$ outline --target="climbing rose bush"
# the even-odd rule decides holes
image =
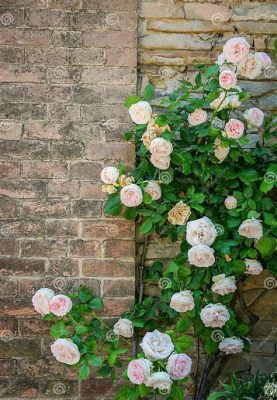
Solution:
[[[135,356],[130,358],[123,376],[128,381],[117,391],[116,400],[152,398],[160,394],[168,400],[182,400],[189,374],[195,382],[195,399],[200,400],[206,392],[208,375],[218,357],[250,350],[248,337],[249,327],[234,310],[237,299],[242,296],[243,285],[248,276],[259,274],[265,269],[276,275],[277,258],[275,254],[277,226],[275,206],[270,194],[277,181],[276,147],[272,144],[273,120],[248,101],[251,95],[239,87],[239,77],[256,78],[272,63],[266,53],[253,53],[245,38],[236,37],[227,41],[216,63],[210,66],[200,65],[194,82],[182,80],[178,89],[166,98],[153,100],[154,88],[151,84],[146,87],[142,96],[129,96],[125,103],[135,127],[125,134],[125,140],[133,140],[136,146],[137,166],[133,171],[128,171],[123,164],[105,166],[101,174],[102,190],[109,195],[105,205],[105,213],[109,215],[121,215],[128,220],[137,220],[141,235],[148,236],[154,233],[180,243],[180,252],[165,269],[162,262],[156,262],[150,267],[145,267],[143,258],[140,267],[141,279],[139,284],[137,300],[133,310],[126,311],[111,331],[95,314],[95,310],[102,308],[101,299],[95,299],[83,288],[68,301],[55,295],[50,289],[40,289],[33,298],[34,308],[50,321],[59,316],[52,327],[52,336],[69,341],[61,344],[70,350],[69,361],[76,360],[80,378],[89,376],[89,366],[98,366],[100,375],[115,377],[115,367],[123,366],[118,357],[127,351],[121,343],[134,341]],[[159,293],[151,297],[143,292],[143,279],[156,286]],[[208,372],[200,375],[200,354],[203,350],[207,354]],[[100,348],[99,343],[109,343],[106,359],[95,354]],[[256,135],[255,145],[251,144],[249,134]],[[197,345],[198,354],[191,354],[191,347]],[[80,361],[74,345],[80,352]],[[63,362],[55,350],[54,355]]]

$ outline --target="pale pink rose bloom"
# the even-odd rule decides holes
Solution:
[[[228,155],[230,149],[231,148],[222,146],[221,141],[219,138],[216,138],[214,144],[214,153],[215,157],[220,161],[218,162],[223,162]]]
[[[225,126],[225,131],[228,138],[233,139],[238,139],[243,135],[244,131],[244,125],[240,120],[234,119],[230,119],[226,125]]]
[[[79,362],[81,356],[78,348],[76,344],[71,341],[67,339],[57,339],[51,346],[51,350],[54,356],[57,360],[58,361],[69,365],[73,365]]]
[[[128,365],[127,371],[127,375],[131,382],[138,385],[145,383],[146,381],[150,376],[151,372],[151,367],[154,365],[149,360],[141,358],[136,360],[131,361]]]
[[[132,105],[129,109],[129,113],[131,118],[134,123],[139,124],[145,124],[149,122],[150,122],[152,114],[152,109],[149,103],[145,101],[140,101],[137,103]]]
[[[165,157],[169,156],[172,153],[173,149],[171,142],[162,138],[158,138],[160,137],[153,139],[150,145],[150,147],[149,149],[152,154],[156,156]]]
[[[238,72],[240,75],[249,79],[254,79],[258,77],[262,72],[262,63],[260,58],[255,55],[257,54],[250,53],[239,64],[238,67]]]
[[[224,201],[224,204],[227,209],[233,209],[237,207],[237,199],[233,196],[227,196]]]
[[[186,235],[186,239],[188,243],[192,246],[203,244],[210,246],[215,240],[217,236],[217,232],[215,226],[212,222],[208,217],[205,216],[197,220],[189,221],[187,224]]]
[[[228,62],[233,63],[235,64],[239,62],[248,54],[250,47],[249,43],[247,42],[245,38],[241,37],[235,37],[227,41],[223,48],[223,53],[224,57]]]
[[[170,164],[170,158],[169,156],[163,157],[160,156],[155,154],[152,154],[150,160],[150,161],[153,165],[155,167],[161,170],[165,170],[169,168]]]
[[[35,311],[44,316],[45,315],[50,313],[50,302],[54,294],[53,290],[46,288],[42,288],[37,291],[36,292],[32,298],[32,303],[34,307]]]
[[[133,325],[131,320],[124,318],[120,318],[115,324],[113,330],[117,335],[127,338],[129,338],[133,337],[134,331]]]
[[[201,109],[196,109],[195,111],[188,115],[188,121],[191,126],[196,126],[201,124],[205,122],[206,122],[207,118],[207,113],[205,110]]]
[[[254,127],[261,127],[263,123],[264,117],[264,113],[259,108],[255,107],[250,109],[249,109],[244,113],[244,117],[247,121],[249,126]]]
[[[235,292],[237,288],[236,283],[235,277],[233,276],[225,277],[225,273],[220,275],[214,276],[212,279],[214,283],[211,288],[213,292],[222,295],[226,295]]]
[[[227,308],[223,305],[219,303],[217,304],[209,304],[202,309],[200,313],[200,317],[203,323],[206,327],[216,328],[220,328],[224,326],[229,319],[230,315]]]
[[[116,183],[116,182],[119,177],[119,170],[115,167],[106,167],[102,170],[101,175],[101,180],[106,184],[112,184]]]
[[[71,299],[67,296],[63,295],[57,295],[53,297],[52,298],[50,302],[50,312],[57,316],[62,316],[66,315],[70,311],[72,307],[72,303]]]
[[[244,273],[251,275],[259,275],[263,270],[263,268],[261,264],[258,260],[254,259],[245,259],[246,272]]]
[[[235,73],[233,71],[226,69],[222,71],[219,76],[219,83],[222,88],[228,90],[235,87],[237,82],[237,78]]]
[[[166,372],[160,371],[162,372],[157,372],[153,373],[145,383],[146,386],[151,387],[155,389],[157,389],[162,393],[166,394],[170,393],[171,389],[172,381],[169,376]]]
[[[267,53],[263,52],[256,52],[256,58],[257,56],[260,60],[262,64],[262,67],[265,68],[270,66],[271,64],[271,60]]]
[[[260,221],[259,221],[254,218],[250,218],[252,219],[247,219],[243,221],[241,225],[239,226],[238,233],[242,236],[252,239],[257,239],[259,240],[263,235],[263,227]]]
[[[171,299],[170,306],[170,307],[176,311],[181,313],[192,310],[195,306],[194,299],[190,290],[185,290],[174,294]]]
[[[123,187],[120,193],[120,196],[122,204],[128,207],[135,207],[141,204],[143,200],[143,194],[141,189],[138,185],[134,184],[130,184]]]
[[[203,267],[207,268],[215,263],[214,250],[208,246],[203,244],[198,244],[200,245],[196,245],[189,249],[188,254],[188,260],[190,264],[195,266],[198,267]]]
[[[168,334],[162,333],[157,330],[152,331],[154,332],[147,332],[143,338],[142,342],[140,345],[145,355],[149,360],[153,361],[160,360],[168,358],[170,354],[174,351],[174,346],[172,342],[171,338]]]
[[[228,355],[229,354],[234,354],[239,353],[243,350],[244,344],[244,342],[240,339],[236,337],[233,337],[229,338],[224,338],[219,344],[219,350],[223,352]]]
[[[159,200],[161,197],[161,188],[159,184],[157,182],[153,181],[149,181],[147,184],[147,185],[144,190],[151,196],[153,200]]]
[[[173,353],[169,358],[166,367],[166,369],[172,380],[179,380],[185,378],[191,372],[192,364],[192,360],[188,355],[184,354],[179,354]]]
[[[217,98],[210,103],[211,108],[215,110],[220,111],[228,107],[229,105],[229,96],[226,96],[224,92],[221,92],[218,98]]]

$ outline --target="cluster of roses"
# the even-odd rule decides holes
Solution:
[[[46,288],[41,288],[36,292],[32,298],[32,303],[36,311],[43,316],[47,315],[51,313],[59,317],[63,317],[68,314],[71,310],[72,306],[72,301],[68,296],[59,294],[57,295],[54,294],[53,290]],[[58,361],[69,365],[73,365],[79,362],[81,356],[79,351],[78,346],[69,339],[63,339],[59,338],[51,346],[51,350],[54,356]]]

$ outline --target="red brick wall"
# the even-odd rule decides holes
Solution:
[[[107,392],[111,382],[91,380],[80,386],[75,382],[73,373],[54,361],[50,353],[48,329],[31,307],[31,297],[35,290],[43,286],[52,288],[57,292],[77,287],[81,282],[91,286],[95,294],[105,297],[105,316],[117,316],[132,304],[134,292],[134,224],[117,219],[106,219],[102,212],[103,200],[99,179],[101,168],[105,165],[114,165],[121,160],[131,164],[134,160],[133,145],[122,143],[122,134],[129,124],[128,114],[122,105],[125,96],[136,91],[136,0],[0,0],[0,194],[0,268],[1,272],[0,371],[0,395],[6,399],[14,397],[33,398],[78,397],[95,399]]]

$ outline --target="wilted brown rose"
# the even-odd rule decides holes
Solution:
[[[188,220],[191,214],[191,212],[190,207],[181,201],[175,205],[168,213],[168,217],[167,218],[170,223],[174,225],[184,225]]]

